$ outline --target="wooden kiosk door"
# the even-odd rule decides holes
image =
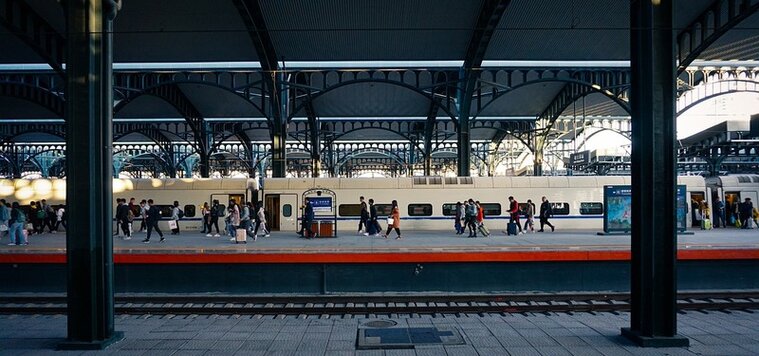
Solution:
[[[269,214],[267,225],[274,231],[283,231],[294,232],[298,231],[298,211],[297,196],[294,194],[267,194],[265,197],[265,209]]]

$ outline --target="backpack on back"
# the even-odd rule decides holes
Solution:
[[[178,209],[178,216],[180,219],[184,217],[185,215],[183,210],[182,209]]]
[[[46,216],[46,212],[42,209],[38,209],[36,213],[36,217],[39,219],[44,219]]]

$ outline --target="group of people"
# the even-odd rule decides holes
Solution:
[[[400,212],[397,200],[392,200],[391,205],[391,210],[387,218],[387,230],[382,234],[382,228],[379,222],[378,211],[373,199],[368,199],[368,203],[362,195],[359,199],[360,205],[360,217],[357,234],[367,236],[377,236],[381,235],[384,239],[388,237],[394,229],[396,233],[396,239],[402,239],[400,227]]]
[[[455,209],[454,228],[457,235],[463,235],[468,227],[469,233],[468,238],[476,238],[479,230],[484,236],[489,236],[489,231],[484,226],[485,210],[481,203],[471,198],[463,202],[457,202]],[[509,224],[514,224],[518,231],[516,234],[523,234],[528,231],[535,232],[534,225],[534,218],[536,207],[532,200],[528,199],[526,204],[522,208],[513,196],[509,196]],[[551,205],[547,198],[543,196],[539,212],[540,226],[539,232],[543,232],[545,225],[549,226],[552,232],[556,229],[548,220],[553,214]],[[520,222],[520,216],[525,216],[526,220],[523,227]],[[509,231],[504,231],[507,235]]]
[[[56,207],[51,205],[44,199],[39,202],[33,201],[29,204],[29,209],[25,210],[18,202],[8,203],[4,199],[0,199],[0,237],[8,236],[10,239],[9,245],[28,245],[28,236],[35,234],[43,234],[46,226],[49,233],[56,234],[60,226],[66,227],[66,214],[65,209],[61,204]]]
[[[146,232],[146,238],[141,242],[146,243],[150,243],[151,236],[154,230],[160,236],[160,243],[165,241],[163,233],[159,228],[158,223],[161,219],[161,211],[154,203],[153,199],[143,199],[137,206],[135,198],[131,198],[127,204],[127,199],[117,198],[117,205],[115,211],[115,216],[117,227],[116,235],[120,235],[124,240],[128,240],[132,238],[134,221],[137,219],[141,222],[138,232]],[[172,234],[179,234],[178,221],[181,217],[178,201],[174,201],[172,219],[175,223],[172,227]]]
[[[717,198],[714,200],[714,211],[712,211],[706,201],[696,202],[692,202],[695,220],[700,221],[703,229],[705,224],[703,222],[714,220],[714,228],[733,226],[745,229],[749,229],[753,226],[759,227],[759,209],[755,208],[750,198],[745,198],[743,202],[737,201],[733,203],[726,203]]]
[[[266,225],[266,216],[263,204],[260,200],[255,205],[251,202],[246,202],[243,204],[238,204],[235,200],[230,200],[226,208],[222,206],[218,200],[213,200],[211,206],[206,202],[201,209],[201,214],[203,222],[203,229],[200,233],[206,233],[206,237],[220,237],[220,231],[218,221],[220,217],[224,217],[226,231],[226,235],[230,236],[230,241],[236,241],[236,237],[238,229],[243,229],[246,235],[255,241],[257,240],[259,229],[264,235],[264,237],[270,237],[270,232]],[[215,228],[216,233],[212,234],[213,228]]]

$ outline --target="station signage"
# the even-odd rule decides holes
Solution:
[[[317,197],[308,197],[310,201],[315,212],[331,212],[333,207],[332,201],[332,197],[319,196]]]

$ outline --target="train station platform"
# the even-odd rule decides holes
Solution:
[[[190,293],[337,293],[439,291],[445,292],[520,291],[628,291],[630,276],[630,235],[598,236],[596,231],[558,230],[558,231],[510,236],[494,231],[491,237],[466,238],[447,231],[405,231],[402,239],[359,236],[354,232],[334,238],[303,239],[292,233],[276,232],[245,244],[231,243],[228,237],[210,238],[201,233],[184,231],[178,236],[166,235],[166,242],[160,244],[156,235],[148,245],[141,242],[146,234],[136,233],[130,241],[114,237],[114,253],[116,289],[121,292]],[[727,229],[697,230],[691,235],[678,235],[678,283],[681,289],[759,289],[759,230]],[[32,235],[29,246],[7,246],[6,239],[0,249],[0,292],[62,292],[66,285],[66,265],[65,234]]]
[[[66,337],[66,317],[62,315],[0,315],[0,351],[15,355],[149,355],[160,354],[191,355],[347,355],[366,356],[373,355],[402,356],[443,355],[549,355],[553,356],[574,355],[590,356],[601,355],[734,355],[755,355],[759,353],[759,321],[754,310],[722,312],[683,312],[678,317],[678,332],[690,340],[690,348],[639,348],[620,335],[620,327],[629,326],[630,313],[544,313],[463,315],[431,315],[382,317],[352,316],[174,315],[120,315],[116,317],[115,329],[124,332],[125,339],[102,351],[55,351],[55,347]],[[434,335],[455,335],[428,338],[404,345],[402,349],[358,349],[357,337],[370,331],[381,335],[376,338],[381,347],[382,335],[391,335],[396,329],[434,331]],[[370,327],[371,322],[388,321],[397,325],[382,329]]]
[[[392,261],[456,262],[477,261],[625,260],[629,259],[630,235],[612,235],[600,236],[589,230],[559,230],[555,232],[529,233],[509,237],[499,231],[493,231],[489,237],[468,238],[448,231],[406,231],[400,240],[395,238],[395,231],[387,238],[358,235],[354,232],[333,238],[303,239],[293,233],[273,232],[270,237],[259,236],[257,240],[250,239],[244,244],[233,243],[228,236],[208,237],[204,234],[185,231],[178,235],[165,234],[166,240],[162,244],[154,233],[149,244],[142,243],[146,233],[134,233],[131,240],[114,237],[115,263],[180,263],[197,262],[202,263],[291,262],[383,262],[388,255],[396,255]],[[696,230],[691,235],[678,235],[679,259],[759,259],[759,230],[728,229]],[[6,239],[0,246],[0,262],[41,262],[57,263],[65,261],[65,233],[32,235],[27,246],[8,246]]]

